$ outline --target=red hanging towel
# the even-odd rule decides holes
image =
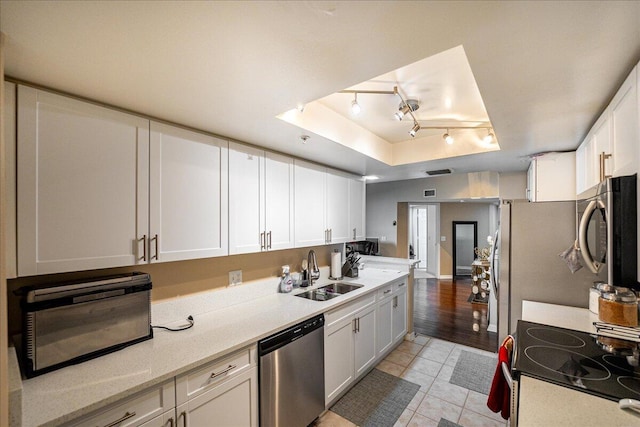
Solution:
[[[511,396],[509,384],[504,376],[501,364],[505,363],[510,370],[510,349],[512,345],[513,339],[510,335],[503,342],[499,349],[498,362],[487,401],[487,407],[495,413],[500,412],[503,419],[507,420],[510,415],[510,398]]]

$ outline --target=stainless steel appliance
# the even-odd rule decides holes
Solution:
[[[490,277],[495,279],[493,293],[497,296],[498,328],[498,337],[503,338],[515,331],[517,320],[522,318],[522,300],[526,300],[588,308],[589,290],[598,276],[585,267],[573,274],[563,259],[558,255],[574,244],[576,237],[576,205],[575,201],[530,203],[526,201],[514,201],[504,200],[500,207],[500,220],[498,236],[494,243],[494,255],[491,261],[493,267]],[[490,300],[490,305],[496,303]]]
[[[24,288],[22,301],[23,323],[22,359],[26,376],[31,377],[106,354],[132,344],[152,338],[150,306],[150,293],[152,286],[149,274],[133,273],[124,275],[112,276],[91,281],[65,283],[38,289]]]
[[[579,223],[578,241],[584,265],[606,283],[613,285],[630,287],[640,291],[637,280],[637,175],[607,179],[581,195],[577,203]]]
[[[512,365],[514,384],[512,398],[512,421],[517,417],[518,385],[521,376],[525,375],[572,389],[615,401],[624,398],[640,399],[640,368],[638,368],[638,356],[637,343],[578,331],[523,321],[518,321],[516,343]]]
[[[325,410],[324,363],[324,315],[319,315],[262,340],[258,344],[259,357],[260,419],[260,427],[303,427],[308,425]]]

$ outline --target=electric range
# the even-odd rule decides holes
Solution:
[[[583,332],[529,322],[519,320],[517,328],[515,355],[513,362],[513,369],[516,380],[522,374],[555,384],[616,401],[622,398],[640,399],[640,369],[638,365],[638,343],[620,339],[600,336]]]

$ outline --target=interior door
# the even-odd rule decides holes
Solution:
[[[453,221],[453,272],[454,278],[458,276],[471,276],[471,265],[475,257],[474,249],[478,246],[477,229],[477,221]]]

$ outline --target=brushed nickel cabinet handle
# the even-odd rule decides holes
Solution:
[[[183,427],[187,427],[188,426],[188,422],[187,413],[188,412],[184,411],[179,415],[184,419]]]
[[[329,229],[329,243],[333,242],[332,241],[332,229]]]
[[[211,380],[225,374],[229,372],[237,367],[237,365],[229,365],[228,367],[221,371],[217,373],[213,372],[209,378],[209,380]]]
[[[407,283],[403,282],[399,284],[398,283],[398,287],[400,287],[405,286],[405,284]]]
[[[144,234],[141,239],[138,239],[138,242],[141,241],[143,242],[143,253],[142,257],[139,257],[138,260],[139,260],[147,261],[147,236],[148,235]]]
[[[355,317],[352,322],[353,324],[353,332],[356,333],[357,331],[356,325],[357,321],[357,320]]]
[[[272,247],[272,233],[270,230],[267,234],[268,242],[267,249],[271,249]]]
[[[599,157],[600,159],[600,182],[604,181],[606,179],[611,177],[611,175],[606,175],[606,160],[607,160],[613,156],[604,152],[602,152]]]
[[[385,291],[384,290],[383,294],[387,294],[393,291],[390,289]]]
[[[152,240],[156,241],[155,242],[155,253],[152,259],[159,260],[158,253],[159,255],[159,243],[158,234],[155,234],[154,238]]]
[[[168,422],[170,427],[174,427],[174,421],[172,416],[171,418],[169,418]]]
[[[136,416],[136,412],[131,412],[131,413],[127,411],[122,417],[104,426],[105,427],[113,427],[135,416]]]
[[[395,296],[393,299],[393,308],[397,308],[398,306],[398,296]]]
[[[261,232],[260,235],[260,249],[263,250],[265,249],[265,232]]]
[[[356,237],[356,228],[353,228],[353,238],[355,241]]]

